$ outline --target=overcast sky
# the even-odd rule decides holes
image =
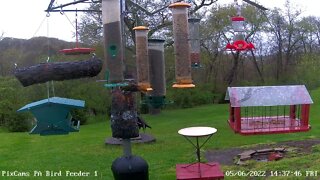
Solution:
[[[53,37],[68,41],[75,41],[73,34],[75,30],[73,26],[69,21],[68,18],[73,22],[75,18],[75,13],[66,13],[67,17],[58,13],[51,13],[49,18],[46,18],[46,14],[44,11],[48,6],[50,0],[0,0],[0,33],[3,32],[5,37],[11,37],[27,39],[31,38],[35,36],[46,36]],[[297,7],[302,10],[304,15],[309,15],[320,16],[320,1],[316,0],[289,0]],[[271,9],[275,7],[283,7],[285,0],[256,0],[260,4],[266,7]],[[220,3],[232,3],[234,0],[219,0]],[[74,0],[55,0],[60,3],[72,2]],[[37,32],[37,30],[43,20],[44,22]],[[72,8],[81,8],[74,6],[69,7]]]

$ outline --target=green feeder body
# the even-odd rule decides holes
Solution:
[[[79,132],[79,120],[75,126],[72,121],[72,117],[70,111],[73,109],[83,108],[85,106],[85,102],[81,100],[70,99],[57,97],[50,97],[52,98],[45,99],[35,102],[26,105],[18,110],[18,112],[22,112],[29,111],[33,114],[37,121],[36,125],[30,132],[30,134],[51,135],[60,135],[67,134],[70,132]]]
[[[165,96],[149,96],[146,98],[148,98],[147,102],[149,106],[151,106],[153,108],[157,109],[162,107],[166,104],[165,100]]]

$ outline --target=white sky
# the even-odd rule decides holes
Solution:
[[[47,14],[43,11],[48,7],[50,0],[0,0],[0,33],[4,32],[4,37],[11,37],[27,39],[31,38],[35,36],[46,36],[53,37],[64,40],[69,41],[75,41],[73,34],[75,30],[66,17],[57,12],[58,13],[51,13],[49,18],[45,18]],[[320,1],[316,0],[289,0],[297,7],[303,10],[303,15],[307,15],[320,16]],[[271,9],[274,7],[283,7],[285,0],[256,0],[260,4],[266,7]],[[73,22],[75,18],[75,13],[66,13],[68,17]],[[232,3],[234,0],[218,0],[222,3]],[[74,0],[59,0],[58,3],[64,3],[71,2]],[[45,19],[44,22],[37,33],[36,32],[41,23]],[[70,6],[74,9],[77,8],[76,6]],[[81,13],[78,13],[80,18]],[[82,7],[78,7],[80,9]]]

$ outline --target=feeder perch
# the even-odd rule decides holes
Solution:
[[[79,130],[80,121],[77,121],[73,119],[70,113],[71,109],[77,109],[85,107],[85,102],[81,100],[70,99],[57,97],[50,97],[52,98],[45,99],[35,102],[26,105],[18,110],[18,112],[22,112],[29,111],[33,114],[37,121],[36,125],[30,132],[30,134],[39,134],[43,136],[48,135],[62,135],[67,134],[70,132],[78,132]]]

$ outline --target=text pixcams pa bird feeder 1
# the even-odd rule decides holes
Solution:
[[[107,83],[106,87],[122,86],[121,85],[124,79],[123,74],[123,63],[122,40],[122,36],[120,12],[120,0],[102,0],[102,17],[104,33],[104,50],[107,68],[106,66],[106,80],[108,80],[108,85]]]
[[[148,41],[147,37],[148,33],[148,28],[144,26],[139,26],[132,29],[135,30],[136,50],[136,59],[137,75],[138,89],[142,91],[151,91],[152,89],[150,84],[149,75],[149,68],[148,49]]]
[[[253,44],[250,42],[246,42],[245,39],[245,29],[244,24],[245,18],[241,16],[236,16],[231,18],[232,22],[233,29],[235,33],[233,43],[229,43],[226,45],[226,49],[231,50],[241,51],[250,50],[255,48]]]
[[[176,83],[171,87],[178,88],[191,88],[195,87],[192,80],[191,73],[190,47],[189,40],[188,41],[189,36],[188,17],[188,13],[187,9],[192,5],[184,2],[178,2],[170,5],[169,8],[171,9],[173,17],[173,32],[174,38],[175,60],[175,69]]]

